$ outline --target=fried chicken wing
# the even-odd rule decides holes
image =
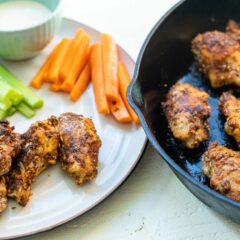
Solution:
[[[219,107],[221,111],[226,118],[226,121],[224,125],[224,128],[227,134],[233,136],[239,145],[240,145],[240,100],[239,100],[229,92],[224,92],[221,96],[219,100]]]
[[[59,149],[59,155],[61,163],[62,169],[65,171],[75,180],[76,184],[82,185],[82,184],[95,178],[97,174],[98,158],[99,149],[101,145],[101,141],[97,133],[93,123],[91,119],[72,113],[65,113],[59,116],[59,129],[60,139],[61,145]]]
[[[16,155],[19,151],[21,146],[20,134],[16,133],[13,132],[14,128],[10,126],[9,122],[6,120],[1,120],[0,123],[0,176],[1,176],[9,172],[12,164],[12,158],[16,156]]]
[[[209,116],[210,112],[210,107],[208,104],[208,94],[194,87],[189,84],[178,83],[172,86],[166,97],[166,101],[162,105],[170,128],[175,138],[183,142],[184,145],[189,148],[194,148],[198,147],[201,142],[205,141],[208,137],[208,131],[209,129],[207,120]]]
[[[203,156],[202,166],[202,170],[203,174],[209,178],[211,187],[230,198],[237,201],[240,201],[240,152],[237,152],[215,142],[211,143],[208,149]]]
[[[234,84],[240,87],[240,45],[239,41],[240,35],[240,31],[239,27],[236,22],[230,20],[227,27],[227,32],[223,32],[217,31],[206,32],[202,34],[198,34],[192,41],[192,51],[194,55],[199,67],[199,71],[203,73],[210,81],[212,87],[215,88],[230,84]]]
[[[15,199],[20,205],[25,206],[29,200],[31,194],[32,185],[38,175],[43,171],[50,165],[55,164],[58,156],[59,136],[57,128],[58,121],[56,117],[51,117],[44,121],[40,121],[32,124],[26,133],[21,136],[23,141],[22,149],[20,151],[15,160],[16,164],[10,172],[7,178],[7,182],[8,196]]]
[[[4,176],[1,176],[0,179],[0,213],[1,213],[6,209],[7,205],[7,193],[6,184]]]

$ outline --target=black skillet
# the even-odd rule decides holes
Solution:
[[[191,51],[191,41],[197,34],[210,30],[224,30],[229,19],[233,19],[240,22],[240,0],[185,0],[174,6],[155,26],[148,36],[142,48],[138,58],[133,79],[128,92],[128,99],[131,105],[137,113],[140,119],[142,125],[151,143],[157,151],[169,165],[173,171],[181,181],[193,194],[210,207],[236,222],[240,222],[240,203],[234,201],[226,197],[211,189],[208,185],[208,181],[203,176],[201,172],[201,156],[208,146],[209,142],[216,141],[229,147],[236,150],[237,146],[232,138],[227,136],[223,129],[224,120],[221,115],[218,108],[218,100],[221,93],[229,89],[233,91],[236,96],[240,97],[240,89],[233,86],[223,88],[216,90],[211,89],[208,80],[204,79],[197,71]],[[189,83],[204,90],[209,93],[211,97],[209,101],[212,110],[209,122],[211,130],[209,140],[194,150],[188,150],[173,138],[167,126],[167,123],[161,107],[161,103],[170,87],[178,80]]]

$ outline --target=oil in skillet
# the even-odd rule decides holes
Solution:
[[[189,69],[189,70],[179,81],[183,83],[188,83],[196,87],[205,91],[210,95],[209,102],[211,108],[211,112],[209,120],[209,124],[210,130],[209,135],[209,139],[198,147],[197,149],[190,150],[183,146],[179,141],[175,140],[168,128],[168,130],[165,133],[165,149],[168,154],[186,171],[196,179],[201,182],[205,182],[205,179],[202,175],[202,165],[201,163],[202,155],[206,150],[210,142],[216,141],[221,144],[225,145],[232,149],[237,150],[237,145],[234,140],[225,133],[224,128],[224,123],[225,121],[218,107],[218,102],[219,98],[224,91],[232,91],[236,97],[240,97],[240,89],[232,86],[229,86],[217,89],[212,89],[210,85],[208,80],[202,77],[200,73],[198,72],[195,63]],[[164,116],[161,116],[161,120],[163,120]]]

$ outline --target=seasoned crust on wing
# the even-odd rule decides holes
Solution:
[[[239,50],[239,43],[237,38],[233,35],[218,31],[213,31],[211,32],[207,32],[203,34],[199,34],[193,39],[192,43],[193,49],[192,47],[193,52],[201,57],[204,57],[220,61],[224,59],[228,56],[235,52],[237,50]]]
[[[12,163],[12,158],[16,156],[16,155],[19,151],[21,146],[21,143],[20,134],[14,132],[14,127],[11,127],[8,121],[6,120],[0,120],[0,176],[7,174],[10,170]]]
[[[203,174],[209,178],[211,187],[230,198],[237,201],[240,201],[240,182],[239,178],[240,174],[240,152],[237,152],[215,142],[210,144],[207,151],[203,154],[202,168]]]
[[[223,92],[219,100],[219,107],[223,115],[225,116],[226,120],[225,125],[224,123],[224,128],[227,134],[233,136],[239,145],[240,143],[240,100],[239,100],[229,92]]]
[[[98,161],[98,157],[99,149],[101,145],[101,141],[97,133],[93,123],[91,119],[72,113],[65,113],[59,116],[59,131],[60,135],[61,145],[59,149],[60,158],[62,169],[64,170],[75,180],[76,184],[82,185],[82,184],[95,178],[97,174]]]
[[[189,84],[177,83],[173,86],[172,86],[166,97],[166,101],[162,105],[170,128],[175,138],[176,138],[183,142],[184,145],[189,148],[194,148],[198,146],[201,142],[205,141],[208,137],[208,131],[209,129],[207,121],[210,113],[210,106],[208,105],[208,101],[209,95],[205,92],[193,87]]]
[[[26,133],[21,136],[23,143],[22,148],[20,152],[15,159],[15,165],[8,175],[7,180],[8,196],[15,199],[20,205],[25,206],[29,200],[32,193],[31,191],[33,183],[39,174],[47,168],[48,166],[56,163],[58,155],[59,135],[57,129],[58,121],[56,117],[53,116],[48,119],[44,121],[39,121],[32,124]]]
[[[7,192],[5,179],[2,175],[0,178],[0,213],[1,213],[6,209],[7,205]]]
[[[210,81],[212,87],[215,88],[230,84],[234,84],[240,87],[240,46],[239,42],[240,36],[240,30],[236,22],[230,20],[227,27],[227,32],[213,31],[199,34],[193,39],[192,44],[192,51],[198,64],[199,69]]]

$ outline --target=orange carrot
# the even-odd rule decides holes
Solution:
[[[52,83],[49,87],[50,90],[55,92],[60,91],[61,86],[61,82],[55,82],[57,83]]]
[[[127,70],[124,64],[120,61],[119,60],[118,67],[118,71],[119,87],[120,93],[122,98],[129,113],[131,117],[136,124],[140,124],[139,118],[137,116],[130,106],[127,100],[127,95],[126,97],[127,91],[127,89],[129,84],[131,80],[131,79]]]
[[[87,61],[88,57],[89,46],[90,38],[88,35],[84,35],[79,45],[75,55],[74,59],[70,68],[69,69],[68,74],[65,79],[61,87],[61,90],[68,92],[71,92],[78,77],[83,68]]]
[[[72,101],[76,101],[83,93],[87,87],[90,81],[90,65],[91,64],[87,63],[81,73],[77,81],[70,94],[70,98]]]
[[[111,112],[117,121],[121,122],[122,123],[130,123],[132,121],[131,117],[128,112],[120,95],[119,94],[117,101],[110,101],[109,104]]]
[[[101,45],[100,43],[97,43],[92,46],[90,56],[90,60],[91,74],[92,82],[95,98],[96,105],[99,113],[102,113],[109,114],[110,112],[105,91],[105,86],[103,70],[102,54]]]
[[[80,42],[81,42],[83,35],[84,37],[85,31],[81,29],[80,29],[75,36],[69,49],[60,69],[59,76],[61,81],[63,82],[66,78],[68,74],[70,68],[75,57],[76,52],[78,48]]]
[[[111,36],[107,34],[102,34],[101,37],[102,46],[103,58],[103,64],[104,72],[105,84],[106,94],[109,101],[112,100],[118,100],[119,86],[117,75],[118,55],[117,47],[116,44]]]
[[[62,65],[64,61],[68,50],[71,44],[72,40],[68,38],[64,38],[60,43],[58,52],[57,53],[53,61],[44,77],[45,80],[49,82],[55,83],[60,81],[59,74],[60,68]]]
[[[59,49],[60,45],[61,44],[58,44],[51,53],[48,57],[45,62],[39,70],[33,79],[31,80],[30,85],[35,88],[38,89],[41,87],[44,81],[44,76],[48,70],[53,61],[54,60],[57,53]]]

